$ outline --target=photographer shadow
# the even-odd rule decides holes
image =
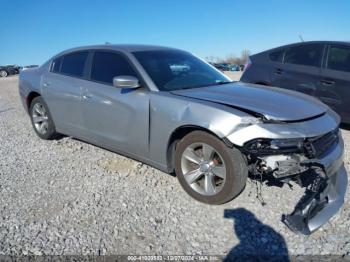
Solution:
[[[257,219],[253,213],[243,208],[236,209],[226,209],[224,212],[224,218],[233,219],[234,223],[234,232],[241,242],[231,249],[224,261],[289,261],[288,250],[286,243],[282,235],[269,226],[264,224]]]

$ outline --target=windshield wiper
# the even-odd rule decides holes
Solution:
[[[181,87],[179,90],[189,89],[198,88],[213,86],[226,84],[233,83],[233,81],[220,81],[218,82],[217,82],[205,85],[188,86],[187,87],[185,86],[186,87]]]
[[[217,82],[205,85],[200,86],[202,87],[206,87],[220,85],[232,83],[232,81],[219,81]]]

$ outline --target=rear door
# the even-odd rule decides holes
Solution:
[[[65,55],[54,60],[51,65],[51,70],[42,78],[42,91],[56,125],[57,131],[63,131],[67,134],[79,137],[83,129],[83,123],[80,105],[81,105],[81,89],[87,81],[84,78],[86,67],[85,68],[89,52],[87,51],[80,51]]]
[[[292,46],[286,49],[284,56],[283,63],[275,63],[271,78],[271,84],[275,86],[297,91],[310,95],[315,96],[318,83],[319,83],[320,79],[321,64],[325,45],[321,44],[304,44],[300,45]]]
[[[320,81],[317,95],[319,99],[328,105],[338,113],[342,117],[342,121],[345,122],[350,123],[350,52],[350,46],[346,45],[336,44],[330,44],[327,49],[328,50],[328,54],[321,73],[322,77]]]
[[[113,77],[124,75],[134,76],[140,78],[129,62],[125,55],[119,52],[102,50],[95,50],[93,56],[91,66],[90,80],[83,90],[82,97],[83,97],[82,108],[85,127],[90,140],[98,144],[113,150],[124,152],[138,156],[144,156],[148,154],[149,116],[149,90],[144,86],[137,89],[124,89],[113,86]]]

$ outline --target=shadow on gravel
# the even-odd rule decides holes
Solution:
[[[53,140],[55,141],[59,141],[68,136],[64,135],[65,134],[57,134],[54,138]]]
[[[284,237],[269,226],[264,224],[257,219],[253,213],[243,208],[236,209],[228,209],[224,210],[224,218],[233,219],[234,223],[234,232],[240,240],[239,244],[233,247],[227,256],[223,261],[289,261],[288,251]]]

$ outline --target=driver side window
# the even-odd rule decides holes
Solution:
[[[117,53],[110,52],[106,51],[96,51],[94,54],[90,77],[92,80],[112,85],[113,83],[113,78],[117,76],[125,75],[132,76],[137,76],[135,72],[125,57]]]

